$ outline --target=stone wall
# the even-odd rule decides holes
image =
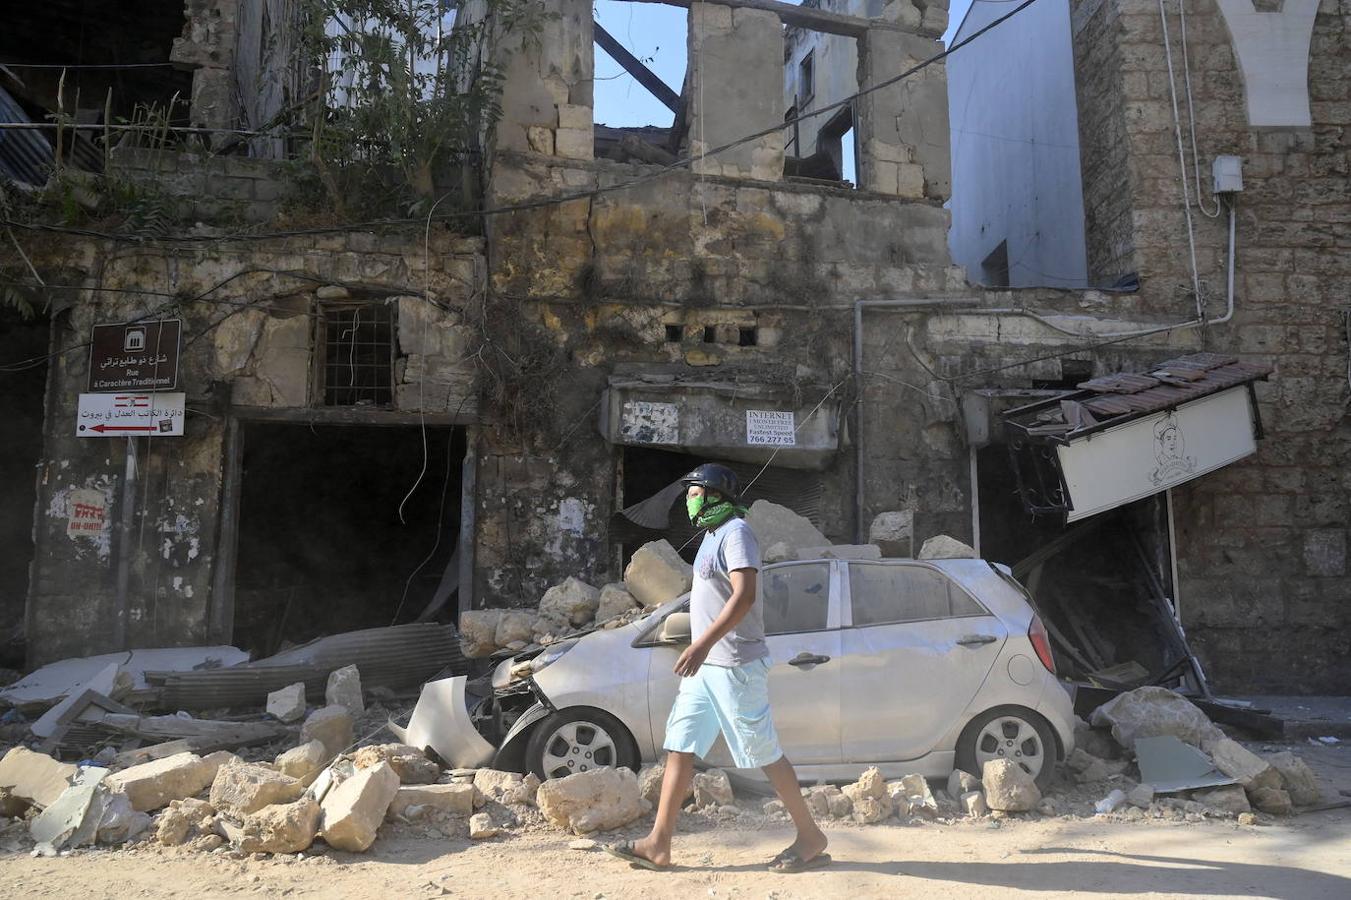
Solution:
[[[1213,212],[1208,161],[1221,153],[1243,157],[1244,192],[1237,197],[1236,311],[1232,322],[1204,330],[1205,348],[1275,365],[1276,373],[1257,390],[1266,436],[1255,458],[1202,479],[1175,492],[1183,622],[1218,688],[1342,691],[1351,680],[1351,640],[1346,600],[1351,594],[1346,554],[1351,458],[1345,305],[1351,286],[1351,185],[1347,146],[1351,135],[1351,53],[1343,4],[1323,0],[1313,28],[1308,82],[1312,127],[1255,129],[1248,125],[1244,85],[1227,28],[1213,0],[1186,0],[1188,44],[1204,200]],[[1167,66],[1158,7],[1147,0],[1104,0],[1075,7],[1078,74],[1091,264],[1128,259],[1141,276],[1140,308],[1179,319],[1195,315]],[[1208,218],[1193,207],[1197,260],[1207,313],[1213,318],[1224,314],[1227,217]],[[1169,19],[1178,89],[1183,91],[1178,22],[1175,12]],[[1179,93],[1187,138],[1185,96]]]
[[[184,218],[217,222],[232,220],[256,223],[267,222],[276,218],[287,174],[282,165],[269,160],[152,150],[146,148],[118,147],[111,154],[109,175],[150,195],[166,198],[174,213]]]

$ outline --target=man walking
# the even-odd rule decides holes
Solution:
[[[641,840],[607,848],[614,856],[656,871],[670,866],[670,847],[681,805],[690,790],[695,756],[706,757],[721,732],[738,768],[762,768],[797,828],[796,840],[769,863],[770,871],[795,872],[827,866],[832,857],[824,852],[828,840],[813,820],[801,792],[794,769],[779,746],[769,704],[768,675],[770,667],[758,587],[760,555],[757,539],[745,520],[737,475],[724,465],[703,464],[684,478],[689,521],[705,531],[695,562],[690,607],[692,643],[679,657],[673,671],[683,679],[667,722],[664,749],[668,751],[659,803],[651,833]]]

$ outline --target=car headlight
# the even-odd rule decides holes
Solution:
[[[558,660],[577,643],[577,639],[570,639],[551,645],[532,660],[531,665],[531,672],[537,673]]]

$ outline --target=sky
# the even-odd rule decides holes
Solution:
[[[625,2],[621,0],[595,0],[595,18],[623,45],[658,75],[676,93],[680,92],[686,67],[687,9],[656,4]],[[666,128],[672,123],[672,113],[631,77],[601,49],[596,48],[595,122],[615,126],[658,125]],[[973,0],[952,0],[948,40]]]

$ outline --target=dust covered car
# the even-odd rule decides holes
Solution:
[[[782,745],[803,780],[849,780],[874,764],[888,777],[913,773],[945,778],[956,766],[978,775],[988,759],[1011,759],[1044,786],[1073,746],[1072,696],[1057,678],[1047,635],[1022,589],[1005,568],[979,559],[943,560],[825,560],[784,562],[765,566],[760,579],[766,634],[771,656],[770,692],[775,723]],[[495,668],[490,686],[459,680],[446,729],[456,736],[455,765],[488,765],[555,778],[601,766],[637,767],[660,758],[666,719],[679,685],[671,667],[690,639],[687,595],[624,627],[596,631],[507,659]],[[708,761],[730,768],[730,757],[720,738]]]

